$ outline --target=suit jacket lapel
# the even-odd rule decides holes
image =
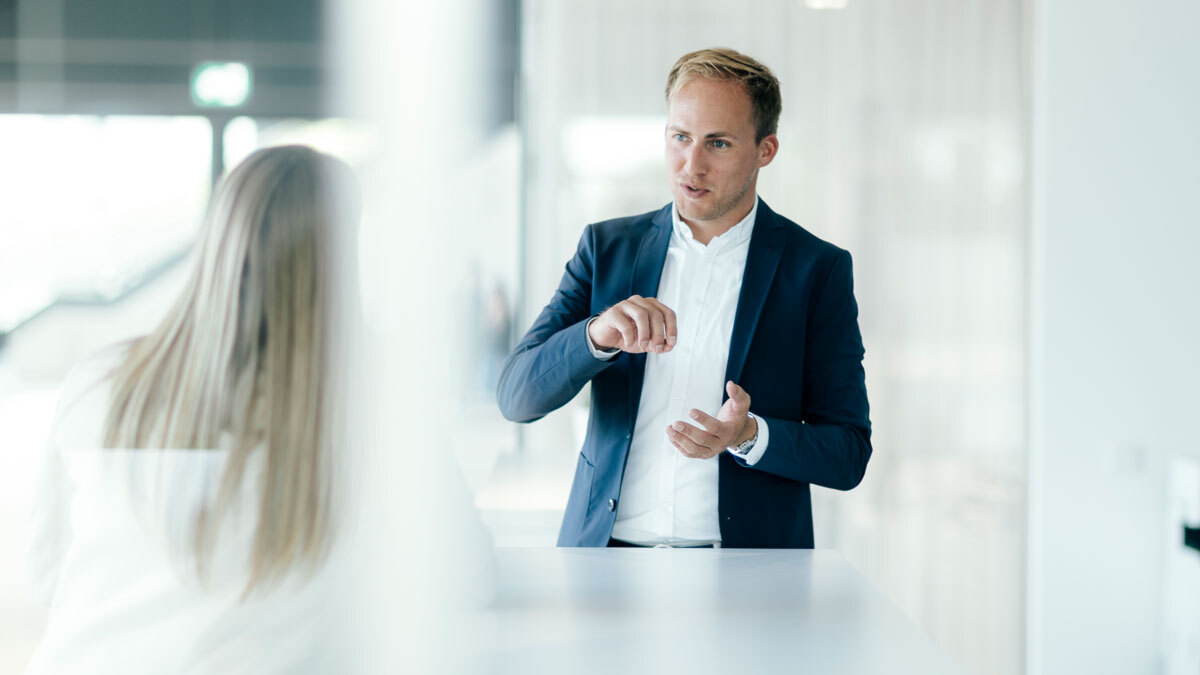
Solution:
[[[784,225],[760,198],[752,234],[736,312],[725,376],[725,380],[739,383],[752,339],[781,256],[784,244]]]
[[[669,203],[653,217],[651,226],[643,236],[633,261],[629,296],[656,297],[669,244],[672,227],[672,207]],[[646,358],[646,354],[628,354],[630,361],[630,432],[634,426],[642,388]]]
[[[634,257],[630,282],[630,295],[636,294],[645,297],[654,297],[657,293],[669,244],[672,227],[671,206],[667,205],[652,217],[651,225],[643,236]]]

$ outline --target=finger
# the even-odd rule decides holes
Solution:
[[[637,325],[633,318],[629,316],[628,309],[625,303],[621,303],[614,307],[614,323],[618,328],[622,337],[622,341],[621,350],[628,352],[637,352]]]
[[[665,335],[666,344],[668,350],[674,347],[677,342],[677,320],[675,311],[665,305],[661,305],[664,311]]]
[[[714,449],[692,444],[686,447],[682,444],[688,440],[684,439],[678,442],[669,438],[669,442],[678,450],[688,458],[699,459],[708,459],[717,455],[723,449]]]
[[[720,441],[719,437],[705,430],[685,422],[679,421],[671,425],[674,431],[701,446],[711,448],[720,446]]]
[[[657,313],[656,324],[655,344],[661,346],[660,353],[670,351],[676,340],[675,316],[672,310],[656,299],[651,298],[647,301],[652,303]]]
[[[750,406],[750,398],[743,388],[732,381],[728,381],[726,389],[730,399],[733,403],[736,411],[740,413],[744,413],[748,411]]]
[[[631,320],[620,311],[614,311],[610,319],[610,325],[618,331],[621,335],[622,342],[621,349],[628,352],[631,341],[636,340],[636,327]]]
[[[646,312],[649,333],[644,337],[647,343],[646,350],[661,353],[665,340],[663,336],[663,328],[664,320],[662,316],[661,304],[652,298],[643,298],[635,302]]]
[[[651,328],[651,337],[650,344],[652,349],[657,353],[661,353],[666,348],[665,331],[665,321],[661,307],[657,302],[651,308],[650,312]]]
[[[698,409],[692,409],[689,413],[689,417],[703,426],[705,430],[717,436],[721,436],[725,424],[716,418],[709,415]]]
[[[703,453],[706,449],[691,439],[685,436],[671,427],[667,427],[667,433],[668,439],[676,448],[689,457],[696,457]]]
[[[668,437],[668,442],[678,451],[685,456],[691,458],[692,456],[691,452],[685,448],[680,445],[677,441],[672,438]]]
[[[636,326],[636,331],[635,342],[632,346],[638,351],[645,351],[649,347],[650,327],[648,313],[645,307],[636,301],[630,300],[623,303],[625,312],[628,317],[632,319]]]

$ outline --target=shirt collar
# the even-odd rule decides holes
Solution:
[[[732,247],[744,244],[748,241],[752,233],[756,217],[759,201],[756,195],[751,211],[734,226],[723,234],[713,238],[706,247],[695,240],[692,230],[679,216],[673,200],[671,206],[671,213],[674,233],[686,242],[702,249],[707,248],[715,252],[723,251],[728,247]]]

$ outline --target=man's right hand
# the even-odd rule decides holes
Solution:
[[[608,308],[588,325],[588,334],[593,344],[600,349],[618,349],[631,353],[653,352],[658,353],[669,352],[677,343],[676,313],[658,300],[635,295]]]

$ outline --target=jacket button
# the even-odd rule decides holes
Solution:
[[[611,512],[611,511],[615,511],[616,505],[616,500],[610,498],[607,503],[608,510]]]

